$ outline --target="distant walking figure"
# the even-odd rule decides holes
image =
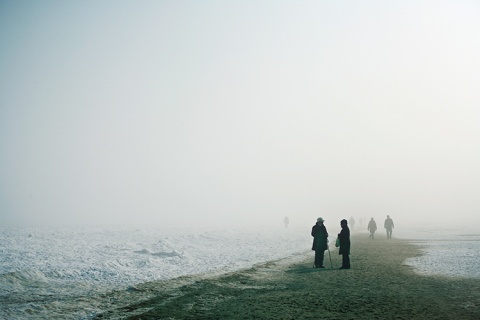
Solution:
[[[370,232],[370,239],[374,239],[374,234],[377,229],[377,227],[376,222],[375,222],[373,217],[372,217],[368,224],[368,226],[367,230],[371,231]]]
[[[384,223],[384,227],[386,230],[387,235],[387,239],[391,239],[392,237],[392,233],[394,226],[393,220],[391,219],[389,215],[387,215],[387,218]]]
[[[350,251],[350,231],[348,225],[347,220],[343,219],[340,223],[342,229],[340,233],[338,235],[339,241],[340,239],[339,255],[342,255],[342,265],[339,269],[350,269],[350,261],[349,257]]]
[[[324,221],[321,217],[317,219],[317,223],[312,227],[311,235],[314,237],[313,242],[312,248],[315,252],[315,256],[314,265],[315,268],[324,268],[323,264],[324,258],[324,253],[328,248],[328,233],[326,228],[324,225]]]
[[[285,226],[285,228],[288,228],[289,220],[289,219],[286,215],[284,219],[284,221],[283,219]]]
[[[355,227],[355,218],[354,220],[353,215],[349,220],[348,222],[352,231],[354,231]]]

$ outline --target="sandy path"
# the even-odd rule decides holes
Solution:
[[[456,279],[416,275],[411,268],[402,264],[405,259],[420,254],[417,247],[399,239],[370,241],[367,235],[355,234],[352,238],[351,270],[337,270],[341,260],[336,251],[332,251],[333,269],[312,269],[313,252],[308,252],[295,263],[283,261],[265,263],[250,269],[219,276],[201,277],[185,277],[166,282],[150,283],[138,287],[138,291],[124,293],[115,299],[119,302],[96,319],[480,319],[480,280]],[[326,253],[326,267],[331,264]],[[125,305],[125,299],[131,302]]]

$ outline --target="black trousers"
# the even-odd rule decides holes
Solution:
[[[315,250],[315,259],[314,263],[315,267],[319,267],[323,266],[324,256],[324,254],[325,250]]]
[[[350,259],[348,254],[342,254],[342,268],[350,269]]]

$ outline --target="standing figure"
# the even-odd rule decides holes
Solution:
[[[386,230],[387,235],[387,239],[391,239],[392,235],[392,233],[394,226],[393,220],[391,219],[389,215],[387,215],[387,218],[384,223],[384,227]]]
[[[370,232],[370,239],[374,239],[374,234],[377,229],[377,227],[376,222],[375,222],[373,217],[372,217],[368,224],[368,228],[367,228]]]
[[[313,242],[312,248],[315,252],[315,256],[314,265],[315,268],[324,268],[323,263],[324,257],[324,253],[328,248],[328,233],[324,223],[325,220],[320,217],[317,219],[317,223],[312,227],[311,235],[314,237]]]
[[[284,219],[284,221],[283,219],[285,226],[285,228],[288,228],[289,220],[289,219],[286,215]]]
[[[338,236],[340,242],[339,251],[339,255],[342,255],[342,265],[339,269],[350,269],[350,261],[349,257],[350,251],[350,231],[348,225],[347,220],[343,219],[340,223],[342,229]]]
[[[352,215],[351,218],[349,220],[349,224],[352,231],[354,231],[355,225],[355,220]]]

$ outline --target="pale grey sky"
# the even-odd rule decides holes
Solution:
[[[252,222],[280,224],[286,214],[292,222],[312,224],[319,215],[336,225],[340,218],[368,216],[382,221],[387,214],[406,223],[415,219],[467,220],[480,216],[480,4],[476,1],[86,1],[4,1],[0,5],[0,225],[12,225],[43,222],[65,224],[88,223],[192,224],[201,222],[227,224]]]

